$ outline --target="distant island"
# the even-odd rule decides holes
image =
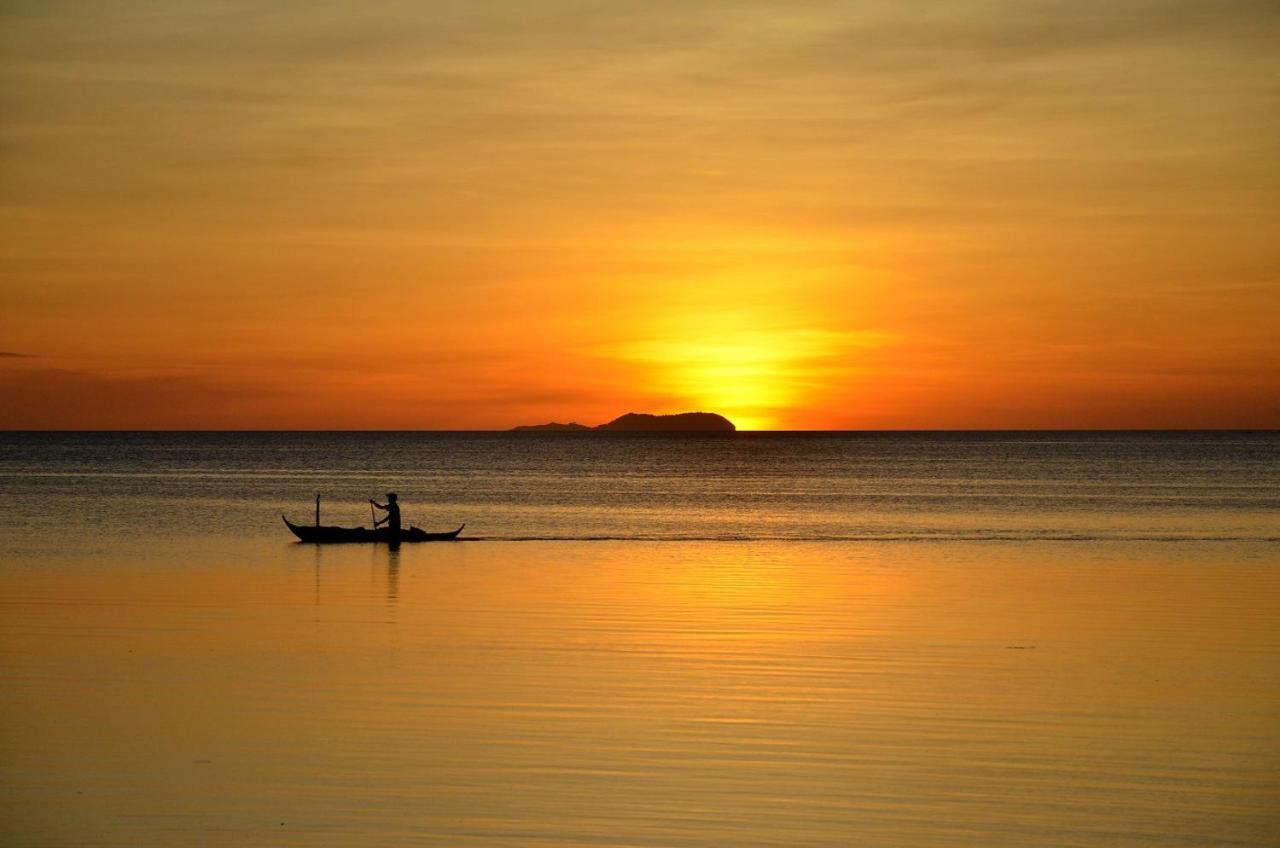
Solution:
[[[670,415],[657,415],[641,413],[627,413],[605,424],[591,427],[574,422],[568,423],[553,422],[539,425],[523,425],[512,428],[512,432],[730,432],[736,431],[736,426],[726,418],[716,413],[698,412],[689,412]]]
[[[594,428],[574,422],[567,423],[551,422],[546,424],[534,425],[522,425],[511,428],[511,432],[583,432],[592,431]]]

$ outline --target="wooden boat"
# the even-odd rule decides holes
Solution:
[[[324,544],[335,543],[370,543],[391,541],[389,532],[386,528],[373,529],[362,527],[349,528],[333,526],[301,526],[293,524],[286,517],[282,517],[289,530],[303,542]],[[399,542],[455,541],[465,525],[449,532],[429,533],[417,527],[402,529],[399,535]]]

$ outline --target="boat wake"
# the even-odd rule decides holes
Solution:
[[[686,542],[729,543],[773,543],[920,542],[1137,542],[1170,543],[1185,542],[1280,543],[1280,536],[1219,536],[1167,534],[1152,535],[1028,534],[878,534],[846,535],[749,535],[735,534],[713,535],[638,535],[496,535],[461,537],[458,542],[635,542],[658,543]]]

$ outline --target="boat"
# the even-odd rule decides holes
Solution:
[[[281,516],[287,527],[302,542],[322,544],[341,543],[362,543],[391,542],[390,531],[384,528],[372,529],[366,527],[310,526],[293,525],[286,517]],[[413,526],[400,531],[398,541],[404,543],[441,541],[455,541],[465,526],[465,523],[453,531],[430,533]]]
[[[295,525],[282,515],[284,522],[291,532],[302,542],[320,544],[345,543],[386,543],[448,541],[454,541],[466,525],[464,524],[452,531],[429,533],[413,526],[400,530],[398,537],[393,539],[389,528],[375,528],[359,527],[350,528],[334,526],[322,526],[320,522],[320,493],[315,496],[315,524],[311,526]],[[371,500],[370,515],[374,512]]]

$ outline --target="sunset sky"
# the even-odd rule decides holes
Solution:
[[[1280,4],[1265,2],[880,2],[652,0],[641,2],[275,2],[6,2],[0,13],[0,428],[497,429],[550,420],[600,423],[628,411],[715,410],[748,429],[1186,427],[1280,427]]]

